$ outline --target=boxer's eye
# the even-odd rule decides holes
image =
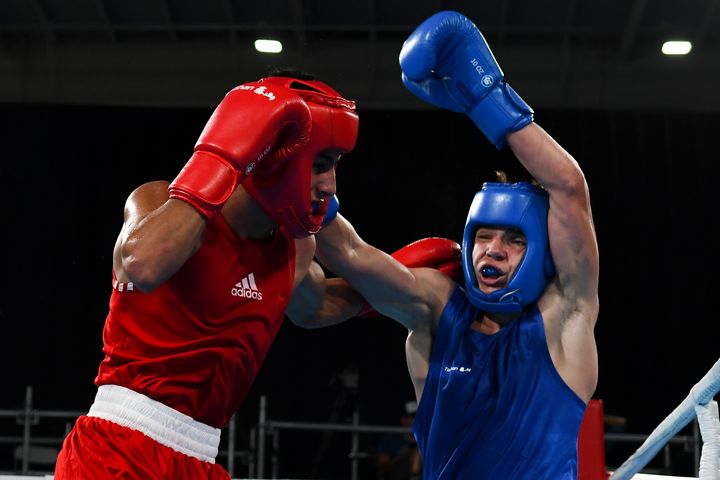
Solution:
[[[328,171],[336,166],[341,156],[339,153],[327,152],[320,152],[315,158],[313,165],[313,172],[317,174],[324,173]]]

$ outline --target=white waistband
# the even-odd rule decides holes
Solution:
[[[87,415],[91,417],[98,417],[141,432],[163,445],[208,463],[214,463],[220,441],[220,430],[197,421],[190,417],[144,395],[118,385],[102,385],[98,389],[94,402]]]

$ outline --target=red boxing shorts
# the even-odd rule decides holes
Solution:
[[[88,415],[80,417],[65,441],[58,457],[54,476],[55,480],[98,480],[124,478],[149,480],[188,479],[231,480],[229,475],[220,465],[213,463],[219,441],[219,430],[215,435],[213,428],[196,421],[160,403],[122,387],[102,386]],[[205,456],[214,451],[211,457]]]

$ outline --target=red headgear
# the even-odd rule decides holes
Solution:
[[[243,181],[243,186],[267,214],[279,224],[284,226],[293,237],[302,238],[318,232],[327,211],[327,201],[314,208],[311,198],[311,177],[313,164],[317,155],[324,150],[333,149],[346,153],[353,149],[357,138],[359,121],[354,102],[345,99],[336,91],[325,83],[315,80],[303,80],[287,77],[266,77],[258,82],[276,84],[291,89],[302,97],[310,108],[312,123],[309,141],[294,157],[284,162],[270,175],[260,175],[256,172]]]

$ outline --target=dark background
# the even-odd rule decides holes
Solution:
[[[603,400],[606,413],[627,416],[627,432],[649,433],[685,396],[717,359],[717,174],[720,116],[720,2],[713,0],[668,1],[539,2],[535,0],[348,2],[313,0],[272,0],[267,2],[78,0],[74,2],[9,0],[0,3],[0,222],[0,326],[0,410],[21,407],[27,385],[33,386],[36,408],[84,411],[96,392],[92,382],[101,358],[101,333],[111,289],[111,255],[127,195],[144,181],[175,178],[215,105],[233,85],[259,78],[271,67],[291,65],[312,72],[358,102],[361,124],[357,148],[343,159],[337,172],[341,210],[367,241],[389,252],[426,235],[460,239],[471,197],[495,168],[515,172],[519,166],[508,151],[496,151],[464,116],[435,109],[418,101],[403,89],[396,60],[402,42],[417,24],[436,11],[455,8],[472,18],[485,34],[512,85],[536,111],[536,120],[578,160],[588,180],[601,257],[600,315],[596,329],[601,374],[595,397]],[[301,330],[286,321],[238,418],[240,448],[246,447],[247,430],[258,420],[259,395],[267,395],[272,420],[347,422],[353,408],[359,409],[362,423],[396,425],[404,402],[413,397],[404,359],[405,330],[387,318],[356,320],[322,330]],[[281,438],[283,476],[347,478],[348,436],[287,432]],[[695,42],[692,54],[685,58],[665,58],[657,52],[662,39],[687,37]],[[247,45],[259,35],[284,39],[286,49],[277,57],[259,56]],[[359,371],[359,389],[345,389],[339,377],[347,368]],[[10,467],[10,447],[0,444],[0,470]],[[3,422],[0,436],[21,433],[13,420]],[[376,439],[367,437],[361,448],[371,450]],[[56,425],[48,435],[62,435],[62,426]]]
[[[37,408],[83,410],[91,404],[95,390],[92,383],[101,355],[101,333],[111,287],[111,252],[121,225],[124,200],[133,187],[155,178],[171,179],[183,165],[210,111],[66,106],[5,105],[0,126],[3,221],[0,319],[3,326],[1,361],[5,367],[1,408],[18,408],[23,402],[25,385],[33,385]],[[600,360],[600,379],[595,397],[603,400],[606,412],[627,416],[629,432],[647,433],[670,412],[717,359],[717,339],[713,316],[717,286],[713,234],[718,201],[716,191],[717,115],[661,112],[542,111],[535,118],[576,157],[588,177],[601,256],[601,311],[596,330]],[[446,112],[362,112],[358,148],[342,160],[337,173],[341,209],[366,240],[389,252],[423,236],[444,236],[460,241],[467,207],[480,182],[496,167],[516,172],[517,164],[508,151],[497,152],[463,115]],[[302,330],[286,322],[238,419],[247,427],[258,420],[258,395],[268,395],[271,419],[302,421],[344,421],[356,403],[365,423],[395,425],[403,403],[413,397],[403,355],[405,329],[385,318],[353,320],[324,330]],[[336,378],[344,369],[358,367],[360,391],[347,395]],[[301,441],[308,456],[317,454],[317,443]]]

